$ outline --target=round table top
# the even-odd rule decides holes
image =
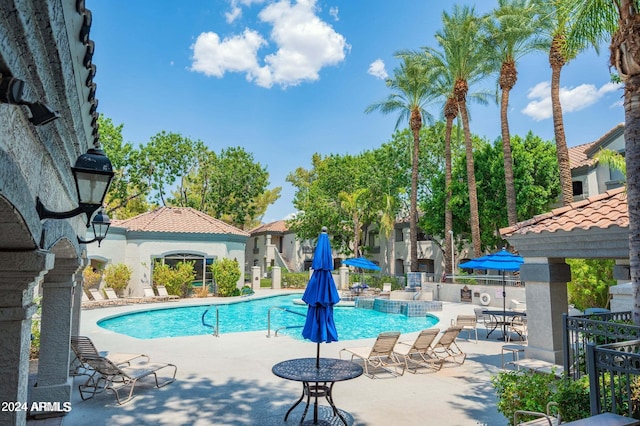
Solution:
[[[363,374],[363,368],[359,365],[351,361],[329,358],[320,358],[319,368],[316,368],[316,358],[300,358],[283,361],[273,366],[272,371],[276,376],[286,379],[302,382],[335,382],[353,379]]]
[[[504,311],[500,310],[484,310],[483,313],[484,314],[500,316],[526,316],[526,312],[512,311],[508,310]]]

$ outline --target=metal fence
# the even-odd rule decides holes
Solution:
[[[452,282],[463,284],[477,284],[491,286],[502,286],[503,284],[508,287],[524,287],[525,283],[517,276],[512,276],[506,275],[503,280],[503,275],[488,275],[480,274],[478,275],[447,275],[446,278],[452,280]]]
[[[614,313],[601,313],[589,315],[571,316],[563,314],[564,363],[564,370],[570,378],[577,379],[588,373],[586,358],[587,344],[602,345],[632,340],[640,339],[640,327],[631,324],[632,320],[631,312],[616,312]]]
[[[631,417],[636,419],[640,418],[640,340],[629,341],[602,345],[587,344],[587,368],[590,372],[589,376],[590,382],[590,404],[591,416],[604,412],[610,412]]]

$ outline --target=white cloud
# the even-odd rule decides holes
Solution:
[[[257,62],[257,50],[267,42],[256,32],[246,28],[242,35],[237,35],[221,41],[218,35],[212,32],[201,33],[197,38],[193,46],[193,59],[192,70],[203,73],[208,76],[223,77],[225,72],[246,72],[249,80],[260,68]]]
[[[236,6],[232,6],[230,11],[225,13],[225,15],[227,23],[232,23],[242,15],[242,10],[240,7]]]
[[[589,84],[584,84],[571,88],[560,88],[560,100],[562,105],[563,113],[578,111],[594,104],[607,94],[620,88],[621,84],[607,83],[598,89],[595,85]],[[547,119],[552,117],[552,106],[550,94],[551,90],[549,80],[539,83],[529,90],[527,97],[531,100],[522,111],[525,115],[532,117],[536,121]]]
[[[268,88],[275,84],[283,87],[294,86],[306,81],[316,81],[319,77],[318,72],[324,67],[337,64],[344,60],[346,52],[350,48],[345,38],[317,16],[316,0],[298,0],[294,5],[288,0],[279,0],[268,5],[258,14],[258,18],[272,27],[270,38],[278,50],[263,57],[264,65],[259,64],[258,50],[267,44],[266,39],[254,30],[246,29],[242,35],[236,35],[220,41],[218,34],[211,32],[201,33],[193,46],[193,63],[191,69],[209,76],[222,77],[226,71],[246,73],[247,80]],[[265,0],[231,0],[231,12],[227,13],[228,22],[231,17],[235,20],[241,13],[232,16],[237,8],[263,2]]]
[[[368,70],[368,74],[380,79],[385,79],[388,77],[388,73],[386,72],[385,65],[384,61],[381,59],[376,59],[375,61],[371,63]]]
[[[339,11],[338,7],[332,7],[329,9],[329,13],[332,18],[336,21],[339,21]]]

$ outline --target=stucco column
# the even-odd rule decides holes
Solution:
[[[61,407],[64,402],[71,402],[72,379],[69,378],[71,324],[72,320],[73,291],[75,284],[75,275],[80,269],[82,262],[80,258],[57,258],[53,269],[46,275],[43,285],[40,355],[38,366],[38,375],[36,387],[32,389],[32,400],[42,402],[59,402]]]
[[[273,266],[271,271],[272,275],[272,289],[280,289],[281,287],[281,268],[277,266]]]
[[[552,258],[525,258],[525,262],[520,269],[521,278],[526,284],[527,315],[528,331],[528,343],[526,353],[527,357],[544,360],[562,365],[563,355],[563,343],[562,314],[567,312],[568,308],[567,283],[571,280],[570,266],[565,263],[564,259]]]
[[[338,288],[341,289],[347,289],[349,288],[348,275],[348,267],[344,265],[343,265],[339,267],[339,281]]]
[[[258,266],[254,266],[251,268],[252,272],[252,289],[255,291],[260,290],[261,270],[262,269]]]
[[[79,335],[80,327],[81,308],[82,302],[82,297],[84,290],[83,284],[84,282],[84,278],[82,272],[89,262],[87,258],[82,258],[82,261],[80,271],[75,276],[75,284],[73,292],[73,306],[71,328],[71,335],[74,336]]]
[[[33,301],[33,290],[37,283],[54,264],[55,255],[42,251],[32,251],[30,252],[0,252],[0,314],[0,397],[0,401],[11,401],[23,403],[27,403],[28,392],[29,360],[31,337],[31,318],[38,308]],[[22,425],[26,423],[26,411],[0,411],[0,425]]]

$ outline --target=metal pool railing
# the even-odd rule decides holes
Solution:
[[[269,309],[268,314],[268,333],[266,337],[271,337],[271,310],[277,309],[300,316],[305,317],[307,316],[302,313],[285,308],[285,307],[274,306]],[[278,331],[285,329],[297,328],[301,328],[305,325],[296,325],[294,326],[283,326],[276,329],[274,333],[274,337],[277,337]]]
[[[219,312],[218,307],[214,305],[210,305],[203,313],[201,317],[202,324],[213,329],[213,333],[212,333],[214,337],[219,337]],[[205,321],[205,317],[211,308],[215,308],[215,326],[207,323]]]

